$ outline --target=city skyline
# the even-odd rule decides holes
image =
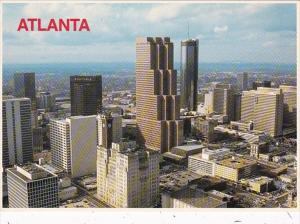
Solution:
[[[296,4],[178,4],[84,4],[59,4],[4,4],[3,13],[4,17],[3,32],[4,51],[3,58],[4,63],[23,63],[88,62],[135,62],[134,44],[136,36],[169,36],[174,41],[174,62],[180,62],[180,41],[188,38],[188,25],[189,27],[189,38],[199,38],[199,63],[228,62],[255,63],[261,62],[268,63],[296,63]],[[60,32],[17,32],[17,25],[21,18],[36,17],[44,19],[55,17],[65,17],[67,16],[87,17],[91,28],[91,32]],[[167,8],[169,12],[165,13]]]

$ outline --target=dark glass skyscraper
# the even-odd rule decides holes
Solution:
[[[199,41],[196,39],[187,39],[189,40],[182,41],[181,44],[181,75],[180,96],[181,94],[180,100],[181,108],[186,108],[189,110],[197,110],[197,94],[198,72],[198,47]]]
[[[85,116],[90,115],[95,115],[101,111],[102,107],[102,77],[99,75],[95,76],[71,76],[70,79],[71,112],[71,116],[77,116],[81,115]]]
[[[35,82],[35,73],[15,73],[14,76],[14,96],[17,97],[23,97],[30,98],[32,106],[32,110],[35,110],[36,108],[36,101]]]

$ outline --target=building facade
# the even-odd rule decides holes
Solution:
[[[183,140],[183,122],[179,120],[180,104],[180,97],[177,93],[177,78],[176,71],[173,67],[173,44],[168,37],[162,38],[154,38],[149,37],[145,38],[137,38],[136,43],[136,100],[137,134],[137,141],[138,145],[163,152],[169,151],[174,146],[180,145]]]
[[[123,142],[119,143],[112,143],[112,148],[109,149],[99,146],[97,152],[97,194],[99,199],[114,207],[121,208],[147,208],[155,206],[157,204],[159,195],[159,159],[160,157],[158,152],[153,150],[137,150],[135,142]]]
[[[13,98],[11,99],[3,100],[2,103],[2,161],[4,168],[11,166],[15,164],[23,164],[32,161],[33,157],[32,142],[32,134],[31,111],[31,102],[29,98]]]
[[[45,109],[46,112],[51,111],[53,111],[55,108],[55,98],[51,93],[47,92],[39,92],[37,96],[37,108],[40,109]]]
[[[181,41],[181,66],[180,77],[181,81],[180,88],[180,100],[181,108],[187,108],[188,110],[197,111],[197,94],[198,72],[198,49],[199,41],[196,39],[188,39],[190,40]]]
[[[58,178],[55,174],[51,173],[40,166],[35,164],[31,164],[23,166],[15,166],[17,167],[7,169],[8,190],[9,208],[52,208],[59,207],[58,186]]]
[[[63,169],[70,174],[72,178],[78,177],[91,174],[96,173],[96,162],[97,140],[97,122],[96,115],[89,116],[73,116],[69,118],[62,120],[50,120],[50,140],[52,155],[52,161],[53,165]]]
[[[70,85],[71,107],[71,116],[77,116],[81,115],[85,116],[90,115],[95,115],[101,112],[102,108],[102,76],[99,75],[95,76],[70,76]]]
[[[283,94],[283,102],[284,106],[283,111],[283,123],[286,124],[296,127],[297,119],[297,87],[295,86],[280,85],[279,88],[282,90]]]
[[[283,113],[283,97],[282,90],[273,88],[258,87],[257,90],[244,91],[242,94],[241,107],[241,121],[247,123],[253,121],[253,128],[256,130],[265,132],[271,136],[278,136],[282,135]]]
[[[114,114],[110,114],[106,115],[102,114],[97,116],[98,139],[98,145],[106,148],[110,148],[112,143],[113,142],[117,143],[121,141],[122,135],[122,116],[120,115]]]
[[[237,80],[238,86],[241,91],[246,91],[248,88],[248,73],[244,72],[245,73],[237,74]]]

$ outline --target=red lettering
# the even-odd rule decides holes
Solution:
[[[51,31],[49,30],[54,29],[55,31],[59,31],[58,30],[56,23],[54,19],[50,19],[50,21],[48,25],[48,31]]]
[[[33,31],[34,31],[34,22],[37,21],[37,18],[29,18],[26,20],[30,22],[30,30]]]
[[[84,28],[86,31],[90,31],[90,29],[88,23],[86,19],[83,19],[79,28],[79,31],[82,31]]]
[[[48,31],[47,28],[43,28],[41,24],[41,19],[38,19],[38,31]]]
[[[25,31],[28,31],[28,28],[26,22],[24,18],[23,17],[20,21],[17,31],[20,31],[21,29],[25,29]]]
[[[77,22],[81,20],[77,18],[73,18],[75,19],[70,19],[71,22],[73,22],[73,31],[77,31]]]
[[[63,19],[59,19],[59,31],[62,31],[62,27],[64,27],[65,31],[69,31],[70,25],[69,20],[68,18],[66,24]]]

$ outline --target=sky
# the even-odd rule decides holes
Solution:
[[[150,3],[102,4],[38,3],[19,4],[13,3],[3,3],[3,63],[48,63],[135,62],[135,39],[139,36],[169,36],[174,43],[175,62],[180,62],[180,41],[188,38],[188,23],[189,25],[189,38],[199,38],[199,63],[296,63],[296,4],[222,4],[208,4],[164,3],[156,4]],[[18,32],[17,28],[21,18],[42,18],[42,24],[47,24],[50,18],[77,18],[87,18],[91,31],[89,32]]]

